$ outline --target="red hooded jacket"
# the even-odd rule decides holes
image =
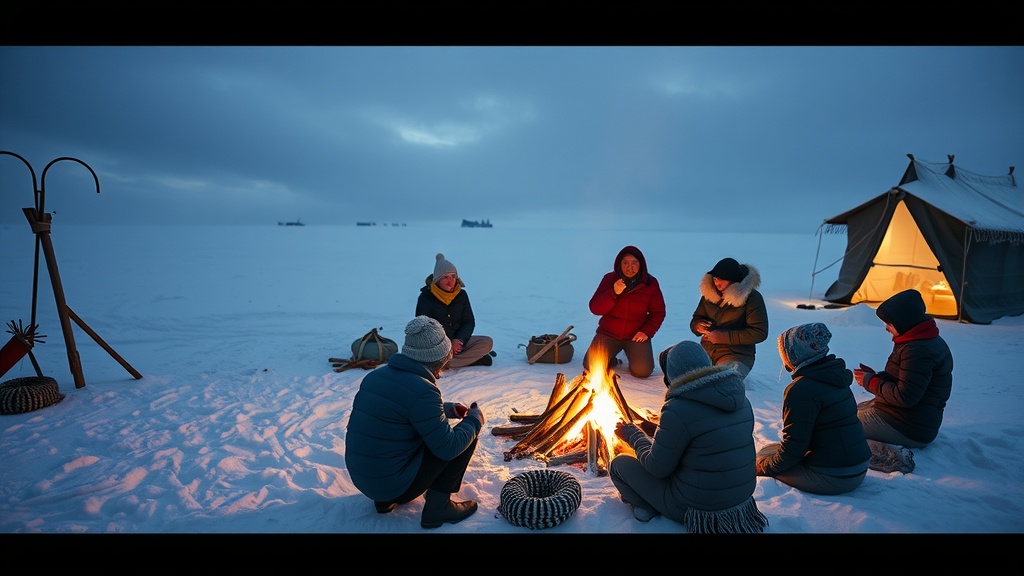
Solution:
[[[662,325],[666,315],[665,301],[657,279],[649,274],[645,258],[641,251],[634,246],[626,246],[617,254],[613,263],[613,271],[603,276],[589,303],[591,313],[600,316],[597,333],[621,340],[629,340],[640,330],[651,339]],[[620,278],[630,283],[621,271],[620,262],[627,253],[636,257],[641,266],[635,277],[637,284],[618,295],[614,293],[613,284]]]

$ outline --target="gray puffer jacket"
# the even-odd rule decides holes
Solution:
[[[685,524],[693,532],[758,532],[768,521],[758,512],[752,496],[756,486],[754,441],[752,435],[754,420],[751,404],[746,397],[742,379],[732,366],[710,366],[687,373],[670,382],[657,431],[653,439],[631,424],[628,439],[641,465],[652,475],[659,478],[672,478],[666,500],[678,502],[678,512],[665,514]]]
[[[363,379],[354,399],[345,437],[345,462],[353,484],[366,496],[376,501],[386,501],[397,497],[409,489],[423,459],[424,449],[428,449],[441,460],[450,460],[464,452],[479,435],[483,423],[471,414],[452,427],[449,416],[454,416],[453,403],[444,403],[433,374],[422,364],[398,352],[389,358],[387,364],[371,371]]]

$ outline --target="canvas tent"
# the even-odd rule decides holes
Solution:
[[[838,278],[825,292],[824,300],[838,304],[877,304],[899,291],[913,287],[921,292],[931,316],[987,325],[997,318],[1024,314],[1024,195],[1015,182],[1012,166],[1005,176],[982,176],[955,166],[951,155],[946,163],[923,162],[908,154],[910,163],[898,185],[886,192],[823,222],[824,233],[847,233],[847,244]]]

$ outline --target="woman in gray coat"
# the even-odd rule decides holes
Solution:
[[[863,429],[857,415],[857,403],[851,388],[853,377],[844,360],[829,353],[830,330],[823,323],[812,323],[793,327],[781,333],[778,339],[779,354],[786,370],[792,374],[792,380],[783,393],[781,442],[767,444],[758,451],[756,465],[758,476],[767,476],[806,492],[829,495],[849,492],[861,485],[866,475],[871,455]]]
[[[752,407],[745,395],[743,379],[732,365],[714,366],[701,345],[690,341],[683,341],[661,352],[659,361],[668,389],[658,425],[652,437],[634,424],[620,422],[615,433],[633,448],[635,455],[621,454],[613,459],[609,468],[611,479],[624,501],[632,505],[634,517],[643,522],[662,514],[697,533],[748,533],[763,532],[769,521],[758,509],[752,495],[756,486]]]
[[[473,514],[479,505],[473,500],[454,502],[449,497],[461,489],[463,477],[475,450],[484,421],[483,413],[475,402],[468,408],[461,404],[443,401],[436,383],[438,375],[451,358],[451,344],[440,323],[426,316],[417,316],[405,328],[405,343],[400,353],[393,354],[385,365],[372,371],[364,377],[354,398],[345,438],[345,461],[352,481],[359,491],[374,501],[377,513],[385,513],[422,495],[425,501],[421,517],[422,528],[436,528],[445,523],[456,523]],[[454,426],[450,420],[460,420]]]

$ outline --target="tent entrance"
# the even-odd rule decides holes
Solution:
[[[922,294],[928,314],[935,316],[957,316],[957,304],[948,282],[940,268],[938,260],[924,238],[903,200],[899,200],[880,246],[863,281],[851,298],[851,304],[863,303],[877,305],[896,293],[908,289],[915,289]]]

